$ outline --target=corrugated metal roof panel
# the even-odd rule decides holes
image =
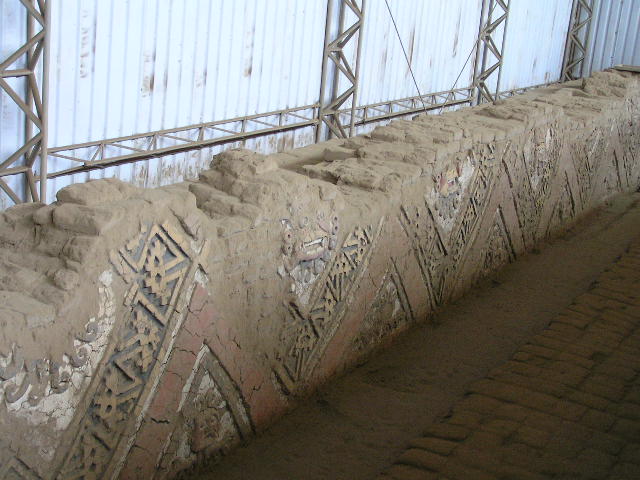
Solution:
[[[24,144],[25,126],[25,115],[4,90],[0,89],[0,162],[12,154]],[[0,4],[0,59],[3,60],[10,55],[26,41],[26,12],[19,0],[2,0]],[[2,178],[10,187],[20,195],[24,194],[24,175],[13,175]],[[24,94],[26,88],[24,79],[6,78],[7,83],[18,93]],[[0,189],[0,211],[5,209],[13,204],[9,197]],[[17,68],[25,68],[25,61],[24,56],[13,64]]]
[[[504,50],[504,59],[500,87],[501,91],[558,81],[560,77],[564,52],[566,37],[570,19],[572,5],[570,0],[549,0],[525,1],[511,0]]]
[[[625,64],[640,65],[640,0],[598,0],[596,4],[592,21],[591,34],[585,61],[585,76],[594,71],[606,69],[618,64]]]
[[[480,17],[481,0],[452,0],[445,2],[426,1],[388,0],[389,6],[394,18],[421,93],[437,92],[451,89],[459,76],[456,87],[468,86],[472,82],[473,68],[473,57],[465,63],[475,44]],[[364,27],[358,104],[363,105],[419,95],[415,85],[390,15],[384,0],[368,0]]]
[[[112,0],[108,1],[52,0],[51,91],[49,144],[53,147],[195,124],[315,103],[319,95],[326,10],[326,1],[258,0],[211,1],[207,0],[161,1]],[[152,186],[169,182],[192,177],[198,165],[208,165],[211,151],[205,150],[169,156],[161,162],[167,166],[154,168],[156,162],[127,165],[50,180],[50,195],[66,184],[111,175],[142,185]],[[62,169],[63,161],[50,158],[51,169]],[[287,134],[297,142],[297,135],[310,141],[309,135],[301,132]],[[259,144],[264,152],[271,151],[269,142]]]

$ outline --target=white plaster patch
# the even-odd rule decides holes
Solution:
[[[103,355],[109,340],[109,336],[115,322],[115,305],[112,287],[112,272],[108,270],[99,275],[99,314],[97,322],[93,316],[85,326],[88,330],[92,324],[95,328],[95,338],[89,343],[74,339],[74,346],[76,356],[88,359],[81,367],[73,367],[68,356],[63,356],[60,369],[61,376],[65,373],[69,376],[68,387],[64,392],[58,393],[52,390],[51,386],[48,382],[43,395],[37,403],[29,399],[30,394],[34,387],[31,384],[17,401],[10,403],[5,399],[6,408],[16,416],[24,419],[31,425],[36,426],[48,424],[53,420],[55,430],[62,431],[67,428],[72,419],[82,393],[89,383],[94,370]],[[4,399],[5,390],[21,384],[27,373],[22,371],[12,379],[0,385],[0,395]],[[43,445],[40,450],[45,459],[53,455],[56,446]],[[49,371],[52,362],[48,359],[42,359],[42,364],[43,371]],[[4,366],[8,365],[10,359],[6,358],[4,362]]]
[[[207,345],[203,344],[196,358],[194,365],[190,374],[182,389],[182,393],[180,403],[179,402],[178,412],[182,411],[187,398],[194,380],[196,374],[199,368],[203,358],[206,353],[211,351]]]
[[[460,168],[460,172],[456,180],[458,185],[457,195],[462,198],[472,179],[476,169],[471,160],[468,156]],[[457,218],[458,206],[448,215],[435,215],[435,219],[438,223],[445,233],[449,233],[454,227]],[[429,204],[435,206],[442,202],[443,198],[436,185],[426,196],[426,199]],[[451,193],[452,197],[457,193]]]

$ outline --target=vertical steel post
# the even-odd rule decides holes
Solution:
[[[328,66],[328,47],[330,42],[332,21],[334,9],[334,0],[328,0],[325,24],[325,33],[323,51],[323,57],[321,71],[321,78],[319,98],[318,104],[321,106],[318,109],[318,123],[315,131],[316,143],[322,141],[321,134],[322,136],[323,124],[322,120],[323,110],[322,105],[325,105],[325,92],[328,74],[327,70]]]
[[[592,19],[596,4],[596,0],[574,0],[566,40],[561,73],[561,81],[567,81],[574,80],[582,77],[584,70],[584,62],[589,45]]]
[[[25,190],[27,196],[26,198],[34,201],[38,200],[37,196],[31,186],[34,185],[33,179],[30,179],[28,174],[26,174],[24,180]],[[26,90],[26,106],[32,111],[34,99],[29,77],[27,78],[27,82],[25,86]],[[35,20],[33,15],[27,14],[26,19],[26,24],[27,40],[33,37]],[[33,122],[26,115],[25,122],[25,139],[30,139],[33,134]],[[32,45],[28,50],[26,58],[27,66],[31,65],[34,57],[35,46]],[[33,4],[34,0],[30,0],[29,3]],[[26,157],[28,160],[29,156],[27,153]]]
[[[482,7],[481,18],[481,25],[479,33],[473,85],[475,90],[475,103],[479,104],[485,101],[495,102],[498,97],[507,31],[510,0],[485,0]],[[496,90],[492,93],[487,85],[489,79],[497,71]],[[499,25],[503,26],[502,38],[498,44],[494,35]],[[489,60],[492,55],[496,59],[493,61]],[[480,44],[483,48],[480,54]],[[496,13],[497,9],[501,10]]]
[[[475,45],[475,56],[473,68],[472,87],[472,91],[473,93],[470,104],[476,106],[479,102],[478,84],[477,81],[478,77],[478,73],[481,68],[480,64],[482,60],[483,56],[480,46],[481,46],[483,30],[484,30],[485,19],[488,9],[489,0],[482,0],[481,9],[480,14],[481,12],[478,28],[478,32]],[[486,47],[483,43],[483,49]]]
[[[42,102],[42,133],[40,149],[40,198],[42,202],[47,203],[47,182],[48,160],[48,104],[49,82],[50,60],[51,0],[43,1],[42,3],[44,10],[45,25],[44,30],[43,73],[41,90]]]
[[[502,76],[502,68],[504,59],[504,55],[506,43],[508,26],[509,18],[509,14],[510,0],[506,0],[506,9],[503,29],[502,40],[500,51],[501,54],[500,59],[500,66],[498,69],[498,76],[496,82],[496,88],[494,97],[497,101],[499,97],[500,88],[500,84]]]
[[[365,0],[339,0],[339,22],[337,34],[333,35],[332,30],[332,19],[335,14],[336,5],[333,0],[329,0],[327,14],[320,95],[319,121],[316,133],[316,140],[320,141],[333,135],[342,139],[355,134],[355,115],[359,76],[362,30],[364,19]],[[340,118],[340,108],[351,99],[351,105],[349,109],[351,117],[347,131]],[[355,43],[355,62],[350,61],[345,54],[345,46]],[[334,67],[330,98],[327,102],[327,80],[331,74],[330,65]],[[355,21],[345,28],[345,23],[349,12],[356,16]],[[340,83],[344,79],[349,85],[341,91]],[[326,127],[328,136],[323,136]]]
[[[25,143],[5,158],[0,158],[0,189],[15,203],[46,199],[42,194],[46,194],[47,101],[49,48],[48,50],[50,24],[49,11],[49,0],[20,0],[26,12],[26,41],[18,48],[0,61],[0,89],[6,93],[25,116]],[[3,177],[24,175],[26,187],[25,194],[21,196],[19,191],[15,191]],[[40,157],[40,196],[39,198],[33,166],[38,157]],[[24,92],[18,91],[6,79],[22,79],[25,83]],[[43,69],[40,83],[38,73],[38,64],[41,59]],[[17,68],[15,64],[24,60],[24,67]]]
[[[358,31],[358,42],[356,50],[355,82],[353,94],[351,102],[351,117],[349,133],[350,137],[355,135],[355,114],[357,106],[359,87],[359,80],[360,66],[362,43],[361,38],[363,34],[363,29],[365,18],[365,14],[366,0],[362,0],[359,33]]]

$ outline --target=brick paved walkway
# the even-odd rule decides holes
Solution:
[[[456,480],[523,479],[605,479],[609,480],[640,479],[640,240],[607,271],[603,273],[591,289],[580,296],[543,331],[524,346],[507,362],[473,385],[443,422],[431,425],[422,437],[415,439],[394,465],[380,475],[377,480],[419,480],[442,479]]]

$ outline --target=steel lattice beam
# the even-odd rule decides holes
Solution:
[[[318,104],[225,120],[216,121],[116,138],[52,148],[48,150],[49,157],[67,161],[67,167],[49,172],[48,179],[71,174],[114,166],[192,150],[246,140],[251,138],[293,130],[318,124]]]
[[[16,204],[30,200],[37,201],[46,198],[47,140],[47,123],[48,51],[49,12],[47,0],[20,0],[26,11],[27,25],[27,37],[24,43],[0,62],[0,88],[17,106],[25,117],[25,143],[14,152],[0,159],[0,187]],[[24,195],[9,186],[4,177],[14,175],[24,175],[26,187]],[[42,64],[42,76],[38,75],[37,69]],[[36,174],[35,166],[39,159],[39,173]],[[19,79],[12,84],[7,79]],[[40,192],[35,184],[40,180]],[[16,64],[23,65],[18,68]],[[23,84],[16,88],[19,83]]]
[[[563,82],[577,79],[582,77],[583,73],[584,60],[586,56],[590,35],[591,23],[596,0],[574,0],[564,53],[561,78]]]
[[[452,106],[469,104],[473,97],[473,89],[468,87],[446,91],[431,93],[384,102],[377,103],[341,110],[340,114],[346,117],[353,116],[354,122],[354,126],[359,126],[374,122],[390,119],[401,116],[433,110]]]
[[[549,83],[545,83],[533,85],[532,86],[522,87],[514,89],[502,91],[498,93],[498,99],[505,99],[517,95],[527,92],[534,89],[546,87],[556,84],[558,82],[551,82]]]
[[[502,71],[503,57],[509,12],[510,0],[483,0],[478,40],[478,47],[476,51],[476,59],[474,69],[474,81],[473,85],[476,90],[476,104],[487,102],[493,102],[497,99],[500,86],[500,80]],[[488,87],[489,80],[493,75],[497,75],[495,89]],[[501,39],[497,38],[496,33],[500,26],[502,26],[502,32]]]
[[[352,136],[355,132],[355,112],[357,100],[361,46],[361,36],[364,19],[364,12],[366,0],[337,0],[340,7],[336,7],[336,0],[328,0],[327,14],[320,94],[320,121],[316,134],[316,140],[321,141],[324,135],[323,125],[328,128],[327,138],[332,135],[342,138]],[[332,90],[328,101],[325,100],[327,83],[330,75],[329,60],[334,67],[333,74]],[[332,39],[332,20],[335,14],[335,8],[339,8],[339,20],[338,31]],[[348,132],[342,120],[345,111],[342,107],[350,101],[350,109]],[[355,61],[350,61],[345,52],[346,44],[353,44],[355,52]],[[355,17],[354,23],[345,28],[345,24],[348,15]],[[344,80],[348,86],[339,91]]]

